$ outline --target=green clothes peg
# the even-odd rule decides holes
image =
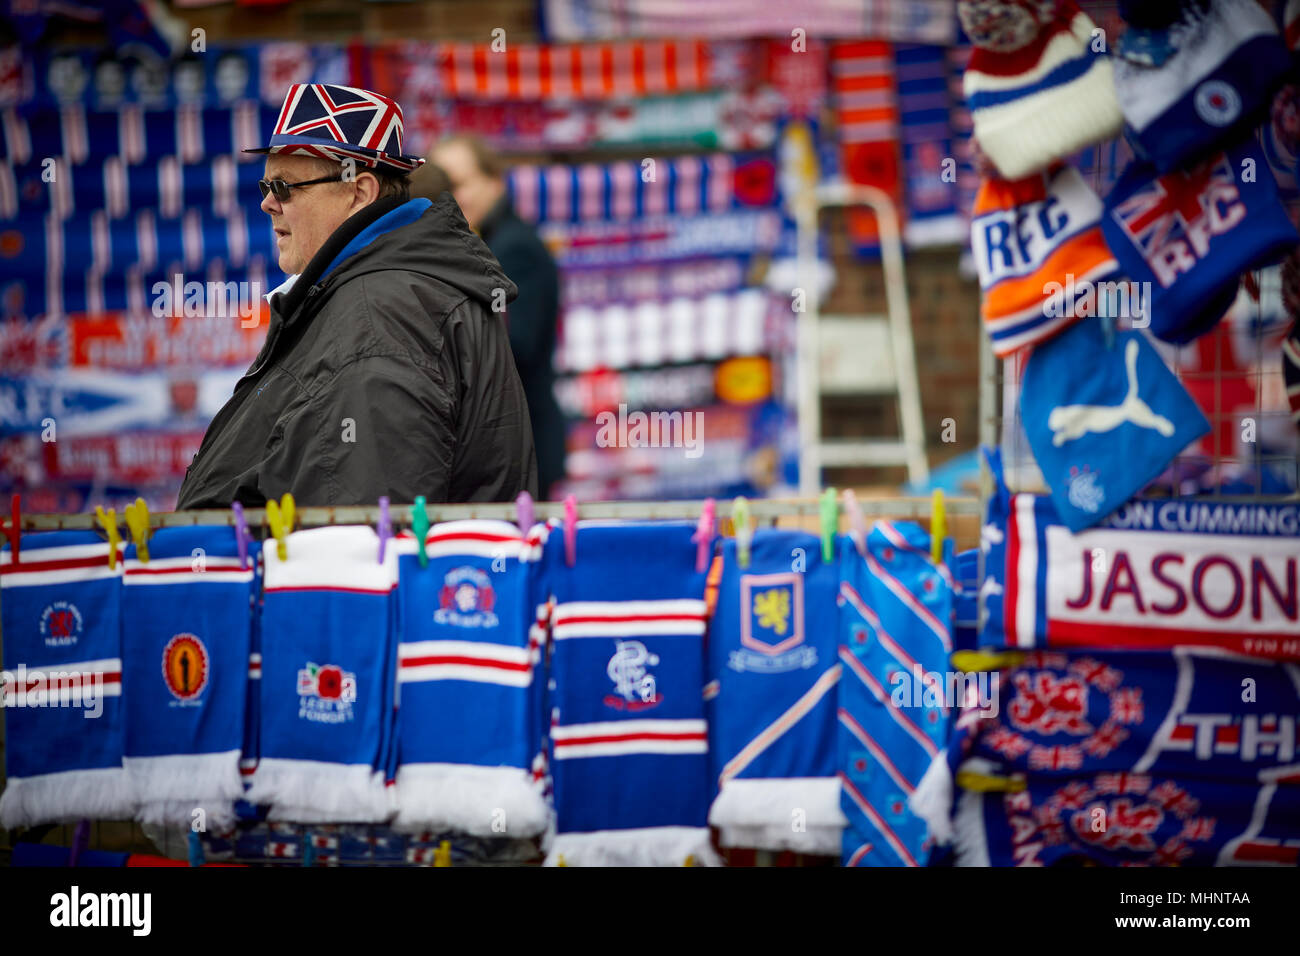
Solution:
[[[823,559],[828,563],[833,560],[834,552],[833,542],[838,530],[838,511],[837,494],[835,488],[830,487],[823,492],[820,502],[820,519]]]
[[[416,539],[417,549],[420,565],[423,569],[428,566],[428,558],[426,548],[426,536],[430,526],[426,505],[426,497],[421,495],[416,497],[413,506],[412,529]]]

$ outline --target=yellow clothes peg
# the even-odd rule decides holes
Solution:
[[[694,855],[687,855],[683,864],[683,866],[688,867],[695,867],[695,859]]]
[[[134,503],[126,506],[124,510],[125,519],[133,542],[135,546],[137,559],[144,563],[148,563],[149,559],[148,543],[149,531],[149,515],[147,505],[142,497],[138,497]]]
[[[1005,792],[1016,793],[1023,792],[1026,788],[1026,781],[1021,777],[1007,777],[962,770],[956,774],[955,783],[959,788],[976,792]]]
[[[942,563],[944,551],[944,540],[947,534],[946,517],[943,490],[935,488],[932,497],[932,506],[930,530],[931,540],[931,553],[932,561],[937,565]]]
[[[96,516],[99,523],[106,533],[110,547],[108,559],[110,569],[115,569],[118,550],[121,542],[121,538],[116,519],[115,508],[109,508],[106,513],[102,506],[96,506]]]
[[[442,840],[434,855],[434,867],[449,867],[452,865],[451,858],[451,844],[449,840]]]
[[[953,667],[960,671],[967,672],[991,671],[1020,666],[1024,658],[1024,651],[994,651],[960,650],[952,653],[950,659]]]
[[[292,530],[294,518],[294,502],[291,493],[285,493],[279,504],[272,499],[267,501],[266,508],[267,520],[277,544],[277,553],[280,561],[287,561],[288,557],[287,546],[287,536]]]
[[[750,552],[754,531],[750,523],[750,506],[747,498],[743,496],[738,496],[734,499],[732,513],[733,531],[736,543],[737,560],[740,568],[747,569],[750,563]]]
[[[567,863],[563,854],[559,854],[556,863],[557,867],[567,867]]]

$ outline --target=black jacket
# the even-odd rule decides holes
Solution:
[[[565,424],[554,394],[553,357],[556,343],[558,311],[558,276],[556,264],[535,230],[517,215],[507,198],[503,197],[486,216],[481,227],[482,236],[508,277],[518,287],[519,297],[508,306],[507,318],[511,348],[527,400],[536,448],[540,492],[545,496],[551,483],[565,477]]]
[[[326,242],[289,291],[272,296],[269,332],[260,353],[211,424],[181,486],[177,508],[227,507],[234,501],[255,506],[290,491],[300,505],[369,505],[385,494],[397,505],[424,494],[430,502],[506,501],[525,489],[536,495],[536,464],[526,404],[499,307],[517,292],[483,242],[473,235],[449,192],[419,215],[427,200],[380,200],[348,219]]]

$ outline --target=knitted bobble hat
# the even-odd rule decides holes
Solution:
[[[964,90],[970,110],[976,139],[1004,178],[1018,180],[1088,145],[1118,135],[1123,123],[1115,95],[1110,62],[1101,44],[1094,44],[1093,23],[1072,0],[959,0],[958,10],[962,26],[975,47],[964,75]]]
[[[1152,29],[1131,28],[1119,40],[1113,66],[1116,95],[1136,154],[1152,163],[1160,175],[1192,164],[1243,139],[1267,113],[1276,89],[1286,80],[1291,57],[1272,17],[1254,0],[1185,0],[1180,17],[1167,27]]]

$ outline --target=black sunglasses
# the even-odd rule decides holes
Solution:
[[[258,185],[263,199],[270,193],[274,193],[276,199],[281,203],[289,201],[291,195],[290,190],[294,188],[329,182],[342,182],[344,177],[340,176],[331,176],[293,183],[288,183],[281,179],[265,180],[259,180]]]

